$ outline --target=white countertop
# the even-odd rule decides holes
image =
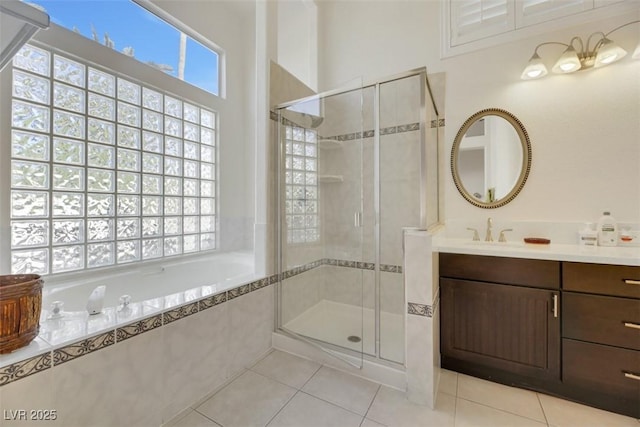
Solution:
[[[465,254],[522,258],[593,263],[602,263],[619,265],[640,266],[640,247],[613,247],[583,246],[575,244],[551,243],[546,245],[538,244],[526,244],[522,241],[505,243],[495,242],[472,241],[468,238],[450,238],[440,235],[435,235],[432,243],[434,252],[454,253]]]

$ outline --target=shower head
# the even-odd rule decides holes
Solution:
[[[307,113],[284,109],[282,112],[283,117],[297,125],[304,128],[309,129],[314,129],[320,126],[324,122],[324,117],[314,115]]]

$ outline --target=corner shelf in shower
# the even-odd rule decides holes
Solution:
[[[321,149],[334,149],[341,148],[342,146],[342,141],[340,141],[332,139],[319,139],[318,142],[318,147]]]
[[[323,183],[336,183],[343,182],[343,176],[341,175],[319,175],[318,178],[318,182]]]

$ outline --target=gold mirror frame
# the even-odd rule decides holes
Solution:
[[[451,156],[451,168],[454,182],[462,197],[474,206],[486,209],[498,208],[508,203],[516,197],[522,189],[528,177],[530,170],[532,153],[530,140],[527,131],[521,122],[512,114],[505,110],[494,108],[482,110],[474,114],[466,120],[459,130],[454,140]],[[490,115],[498,116],[504,119],[510,123],[516,131],[521,142],[523,155],[520,174],[516,183],[511,191],[501,199],[493,202],[481,202],[469,194],[462,183],[458,169],[458,157],[462,140],[469,128],[479,119]]]

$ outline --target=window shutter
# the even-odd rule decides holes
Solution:
[[[515,4],[516,26],[518,28],[524,27],[552,20],[558,18],[582,12],[593,8],[594,4],[594,0],[516,0]]]
[[[451,0],[451,23],[450,27],[451,31],[451,44],[454,46],[513,30],[515,27],[513,0]]]

